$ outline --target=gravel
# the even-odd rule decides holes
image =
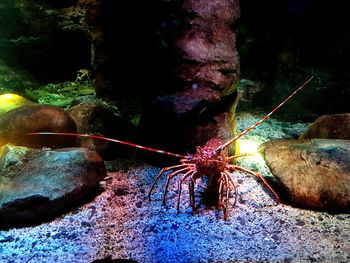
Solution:
[[[0,262],[91,262],[96,259],[111,257],[115,259],[132,259],[138,262],[350,262],[350,214],[331,214],[294,208],[286,204],[276,205],[271,195],[254,177],[238,172],[233,176],[238,185],[239,197],[234,211],[230,211],[229,221],[224,221],[222,211],[205,207],[199,203],[201,193],[203,189],[203,181],[196,189],[196,195],[198,208],[195,214],[189,207],[188,192],[185,186],[183,192],[180,213],[176,212],[177,183],[174,179],[171,184],[166,207],[161,206],[162,192],[165,178],[161,179],[154,192],[151,203],[147,199],[147,191],[160,168],[138,161],[120,159],[113,162],[115,167],[128,165],[126,169],[110,172],[106,180],[101,182],[101,186],[104,190],[94,200],[51,221],[37,226],[0,231]],[[257,138],[262,141],[272,138],[288,137],[306,127],[302,124],[293,125],[272,120],[261,125],[261,130],[249,133],[244,138]],[[256,116],[240,115],[238,121],[245,127],[257,120]],[[267,168],[262,164],[244,162],[263,172],[264,176],[269,176]]]

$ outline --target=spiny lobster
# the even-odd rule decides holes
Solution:
[[[230,162],[240,157],[245,156],[245,154],[228,156],[227,147],[267,119],[277,110],[312,80],[313,75],[269,113],[257,122],[232,138],[224,143],[220,140],[216,138],[210,140],[202,147],[198,147],[195,154],[182,155],[139,145],[102,136],[74,133],[37,132],[33,133],[29,133],[29,135],[53,135],[72,136],[85,137],[110,141],[138,148],[145,150],[180,158],[180,164],[163,168],[156,177],[148,193],[148,199],[151,200],[151,195],[157,182],[165,172],[171,171],[167,176],[163,197],[163,205],[165,205],[170,180],[176,176],[182,174],[178,182],[177,210],[179,211],[182,186],[187,179],[188,183],[190,199],[190,204],[193,210],[195,209],[195,196],[194,191],[196,180],[206,175],[213,181],[217,183],[218,187],[218,209],[222,209],[224,198],[225,200],[224,219],[228,220],[230,194],[232,189],[235,193],[234,208],[236,204],[238,195],[237,187],[230,173],[228,172],[242,171],[253,175],[260,179],[265,186],[270,190],[274,197],[277,205],[280,199],[276,193],[259,172],[252,171],[238,165],[230,164]]]

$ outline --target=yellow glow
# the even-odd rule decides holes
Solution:
[[[252,140],[247,140],[241,139],[237,141],[236,148],[236,155],[246,155],[246,156],[240,158],[248,158],[256,162],[263,162],[263,158],[260,153],[259,150],[261,150],[258,143]]]
[[[2,97],[2,98],[6,100],[11,99],[19,95],[13,94],[4,94],[0,96]]]
[[[15,94],[4,94],[0,95],[0,114],[4,113],[12,109],[25,105],[32,104],[30,101],[19,95]]]
[[[240,139],[242,140],[238,140],[237,145],[236,154],[256,154],[258,153],[258,149],[259,145],[254,141],[250,140],[244,140]]]

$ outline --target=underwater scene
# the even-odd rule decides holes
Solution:
[[[181,262],[350,262],[350,34],[347,26],[350,21],[346,1],[306,0],[161,0],[141,1],[85,0],[0,0],[0,263],[25,263]]]

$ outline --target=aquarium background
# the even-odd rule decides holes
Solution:
[[[235,35],[240,67],[231,70],[222,70],[223,75],[234,75],[231,86],[212,101],[202,101],[185,117],[168,106],[181,90],[177,89],[185,83],[178,78],[179,52],[174,49],[174,44],[184,28],[184,17],[190,21],[196,14],[190,13],[183,17],[182,8],[184,1],[176,0],[127,1],[99,0],[0,0],[0,95],[9,94],[0,98],[1,114],[19,106],[51,105],[66,118],[70,131],[100,135],[185,154],[201,144],[186,140],[198,132],[190,125],[195,120],[198,126],[209,127],[213,122],[213,135],[222,126],[227,138],[257,122],[309,77],[314,76],[314,80],[267,121],[244,136],[241,145],[253,145],[255,153],[259,145],[272,139],[295,139],[307,129],[308,125],[322,115],[349,112],[350,82],[348,15],[345,1],[305,0],[240,0],[240,15],[228,27]],[[235,174],[240,197],[228,221],[222,220],[222,211],[200,204],[195,214],[188,205],[188,189],[184,190],[179,214],[176,209],[177,180],[171,182],[166,208],[161,205],[166,176],[161,179],[154,192],[152,202],[147,201],[147,193],[155,177],[164,166],[174,164],[177,160],[146,151],[103,141],[74,138],[74,143],[96,151],[102,157],[97,163],[103,168],[98,175],[106,178],[92,182],[102,188],[74,207],[68,205],[59,213],[39,223],[0,230],[0,262],[92,262],[99,259],[109,262],[113,259],[135,260],[141,262],[313,262],[317,261],[348,262],[350,258],[349,213],[331,213],[310,209],[302,209],[287,202],[278,205],[255,177],[242,173]],[[262,158],[243,159],[241,165],[261,172],[273,182],[272,175]],[[51,137],[37,141],[50,143],[49,147],[42,145],[32,152],[50,152],[60,143],[66,144],[63,138]],[[48,158],[42,166],[56,176],[53,165],[63,164],[74,154],[70,153],[53,160]],[[214,123],[213,119],[223,112],[232,114],[221,122]],[[24,130],[15,128],[15,137],[25,143]],[[206,184],[204,179],[195,193],[199,200]],[[19,168],[13,157],[0,164]],[[68,115],[83,121],[74,126]],[[7,129],[6,124],[0,126],[1,140]],[[333,147],[324,147],[326,152],[333,156]],[[5,146],[3,153],[11,152],[11,146]],[[69,171],[79,165],[72,165],[64,168]],[[339,123],[331,126],[342,127],[343,122],[341,118]],[[316,157],[312,161],[317,165],[321,163]],[[43,202],[34,198],[30,204]],[[180,62],[196,64],[185,59]],[[22,155],[26,151],[14,149]],[[334,184],[325,182],[331,189]],[[184,105],[190,105],[192,97]],[[341,161],[347,161],[345,153]]]

